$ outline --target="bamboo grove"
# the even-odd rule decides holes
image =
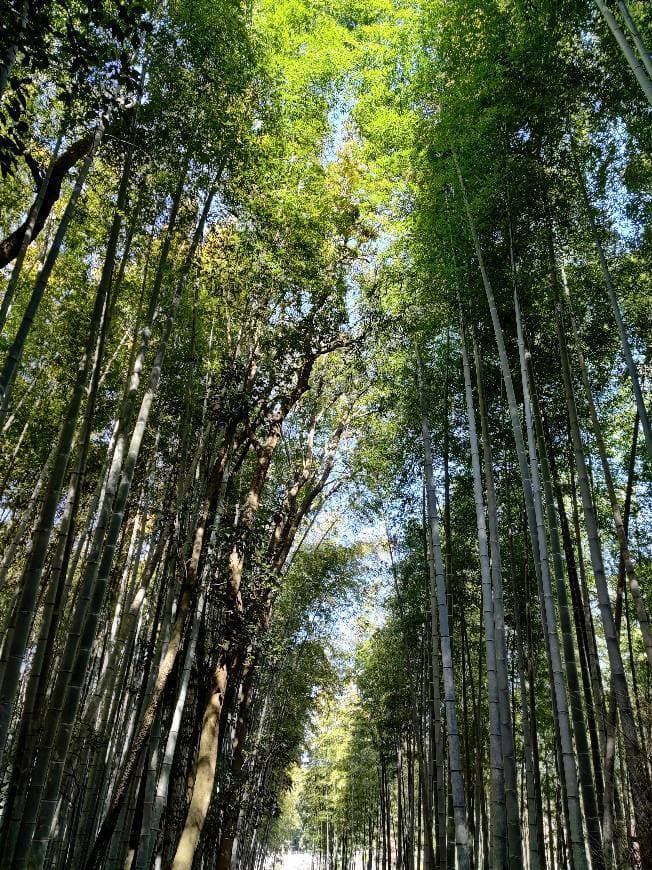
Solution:
[[[291,842],[309,853],[317,870],[534,870],[652,868],[652,431],[650,419],[652,12],[642,0],[433,0],[424,4],[392,0],[257,0],[90,0],[5,0],[0,21],[0,620],[0,865],[9,868],[265,870]]]

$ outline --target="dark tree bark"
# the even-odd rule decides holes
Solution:
[[[33,228],[30,243],[36,239],[42,230],[55,204],[59,199],[63,182],[74,165],[87,154],[92,145],[95,133],[89,132],[74,142],[57,158],[47,181],[47,186]],[[13,261],[18,255],[29,224],[29,215],[23,223],[0,243],[0,269]],[[27,155],[26,160],[38,188],[43,179],[41,169],[33,158]]]

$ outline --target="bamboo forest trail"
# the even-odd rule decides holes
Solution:
[[[0,0],[0,870],[652,870],[652,2],[633,0]]]

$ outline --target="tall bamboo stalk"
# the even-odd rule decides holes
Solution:
[[[506,864],[508,852],[507,843],[507,822],[505,804],[505,787],[503,763],[501,722],[496,661],[495,617],[484,500],[471,377],[465,335],[465,325],[461,322],[461,348],[466,398],[467,415],[472,464],[474,497],[481,573],[487,690],[489,708],[491,787],[491,862],[494,867],[502,867]]]
[[[438,518],[437,514],[430,430],[425,409],[425,399],[420,362],[417,369],[422,409],[421,426],[425,460],[424,465],[427,509],[432,551],[434,556],[437,590],[438,614],[446,715],[451,793],[455,826],[455,840],[459,870],[469,870],[470,866],[468,827],[465,796],[464,779],[462,769],[460,739],[457,720],[455,683],[447,597]]]
[[[474,331],[473,346],[479,406],[488,520],[496,643],[496,658],[501,726],[502,753],[503,757],[510,866],[517,868],[522,865],[522,842],[519,809],[513,726],[510,703],[510,683],[505,620],[502,567],[498,526],[498,512],[493,470],[493,460],[490,439],[480,351]],[[530,845],[530,858],[531,870],[539,870],[539,838],[535,836]]]
[[[652,105],[652,79],[641,65],[635,53],[612,12],[604,0],[594,0],[595,4],[603,16],[623,55],[627,63],[634,74],[648,102]]]
[[[646,606],[642,595],[635,568],[629,549],[626,532],[619,506],[601,427],[596,408],[585,359],[576,323],[569,302],[568,307],[569,319],[583,387],[588,406],[592,429],[598,449],[606,487],[613,516],[621,556],[634,602],[649,665],[652,669],[652,631]],[[563,268],[562,279],[564,286],[566,299],[568,299],[568,289]]]
[[[652,429],[643,394],[636,364],[633,358],[629,339],[604,248],[600,235],[594,212],[594,208],[590,198],[583,170],[574,155],[575,171],[585,205],[590,230],[597,253],[605,285],[618,331],[622,351],[630,378],[635,400],[643,431],[648,455],[652,463]]]
[[[11,391],[20,363],[26,342],[42,298],[57,260],[87,177],[90,171],[97,150],[101,142],[104,131],[104,123],[98,123],[91,146],[83,162],[53,239],[44,263],[37,277],[25,311],[0,376],[0,424],[4,421]]]
[[[649,778],[645,753],[640,745],[614,620],[602,554],[597,522],[582,445],[566,344],[566,338],[561,303],[557,304],[557,328],[563,379],[573,446],[575,463],[601,616],[610,665],[617,707],[619,711],[631,781],[637,797],[634,808],[642,860],[652,864],[652,785]]]

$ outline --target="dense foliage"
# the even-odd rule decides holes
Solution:
[[[651,335],[652,11],[642,0],[430,0],[336,0],[117,2],[72,3],[8,0],[0,25],[0,460],[0,853],[5,867],[260,870],[279,850],[303,848],[322,869],[652,868],[652,488],[649,349]]]

